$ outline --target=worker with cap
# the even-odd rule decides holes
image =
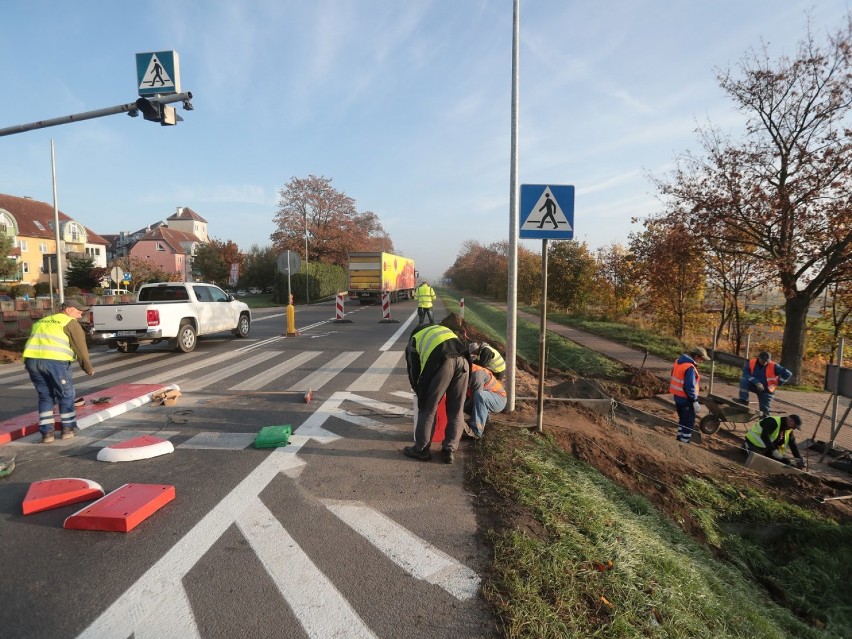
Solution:
[[[749,402],[749,392],[753,392],[757,395],[760,413],[765,417],[769,415],[776,386],[786,383],[794,373],[773,361],[769,352],[761,351],[756,358],[745,361],[739,387],[739,395],[734,401],[747,406]]]
[[[502,378],[502,375],[506,368],[506,364],[504,359],[497,349],[486,343],[472,342],[469,346],[469,350],[472,362],[490,370],[498,380]]]
[[[794,414],[785,416],[768,416],[764,417],[750,428],[746,434],[744,444],[747,451],[761,454],[788,465],[792,464],[798,468],[804,468],[804,461],[799,451],[793,431],[801,429],[802,421],[799,415]],[[789,450],[793,456],[792,460],[785,454]]]
[[[678,422],[677,441],[689,445],[695,424],[696,416],[701,407],[698,401],[698,395],[700,376],[696,364],[709,359],[706,350],[702,347],[694,347],[688,354],[684,353],[675,361],[671,375],[669,392],[673,394],[675,404],[678,415]]]
[[[94,374],[87,347],[84,331],[78,320],[90,308],[71,298],[63,303],[60,312],[40,319],[34,324],[23,353],[24,365],[36,390],[38,397],[39,430],[42,436],[42,443],[54,442],[54,405],[58,405],[61,424],[61,439],[73,438],[77,427],[75,405],[75,394],[73,386],[71,365],[76,359],[88,376]]]
[[[433,302],[437,297],[434,290],[424,278],[416,289],[414,294],[418,304],[418,324],[424,324],[424,318],[428,316],[428,324],[434,324],[433,307]]]

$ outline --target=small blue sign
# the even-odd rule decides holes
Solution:
[[[546,239],[563,240],[574,239],[574,197],[575,187],[571,185],[521,185],[519,219],[519,239]]]
[[[180,83],[179,57],[176,51],[162,51],[160,52],[136,53],[136,59],[138,91],[138,95],[142,96],[175,94],[181,92]]]

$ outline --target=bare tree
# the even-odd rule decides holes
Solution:
[[[781,362],[798,376],[803,358],[807,314],[810,304],[832,283],[849,277],[852,266],[852,216],[852,131],[846,126],[852,104],[852,17],[847,17],[847,23],[820,47],[809,27],[794,59],[783,56],[773,63],[764,44],[760,51],[749,50],[742,59],[738,77],[728,71],[718,73],[720,85],[747,119],[742,142],[732,143],[710,127],[700,130],[705,157],[682,156],[670,183],[658,183],[663,194],[670,197],[679,218],[685,210],[683,218],[694,232],[717,241],[717,250],[732,255],[755,255],[764,281],[778,285],[786,300]]]

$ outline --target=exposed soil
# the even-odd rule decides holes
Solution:
[[[594,466],[597,470],[626,489],[643,495],[660,510],[694,536],[704,538],[691,510],[694,505],[684,500],[674,488],[682,485],[686,476],[699,477],[745,488],[762,487],[781,494],[790,502],[840,521],[852,521],[852,500],[820,502],[819,498],[852,494],[852,478],[845,480],[842,475],[808,474],[772,475],[752,471],[742,465],[745,455],[742,446],[744,428],[738,432],[720,431],[713,436],[704,435],[699,443],[684,445],[676,442],[676,413],[653,398],[667,391],[667,384],[648,372],[631,371],[620,378],[579,378],[551,369],[545,376],[544,393],[545,399],[542,423],[543,431],[552,435],[566,451]],[[673,421],[671,426],[654,425],[651,420],[627,419],[614,414],[601,414],[583,406],[557,400],[567,398],[595,399],[607,396],[651,414]],[[515,412],[493,415],[488,424],[534,428],[537,424],[537,401],[516,399]],[[537,372],[527,362],[518,360],[516,370],[516,398],[537,397],[538,385]],[[504,344],[495,343],[453,314],[442,323],[467,337],[467,341],[486,341],[505,353]]]

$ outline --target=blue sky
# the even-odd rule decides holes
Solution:
[[[185,121],[170,128],[122,114],[0,137],[0,192],[53,202],[49,141],[55,139],[58,199],[61,209],[100,234],[134,230],[188,206],[208,220],[212,237],[235,241],[243,249],[269,245],[279,190],[294,176],[322,175],[355,200],[360,211],[375,211],[401,254],[414,258],[422,274],[436,279],[452,264],[467,239],[485,244],[508,239],[512,0],[181,0],[154,2],[4,1],[0,41],[0,76],[4,84],[0,128],[129,103],[137,98],[135,53],[173,49],[179,53],[183,88],[193,92],[193,112],[178,111]],[[695,127],[709,119],[726,130],[738,131],[743,121],[717,86],[715,68],[734,67],[748,48],[768,43],[770,55],[793,54],[805,31],[805,11],[820,39],[840,26],[849,8],[845,0],[714,0],[521,0],[519,182],[575,185],[575,237],[595,248],[627,240],[633,217],[644,217],[660,209],[647,174],[663,175],[672,169],[675,154],[698,147]],[[540,240],[521,242],[538,252]]]

